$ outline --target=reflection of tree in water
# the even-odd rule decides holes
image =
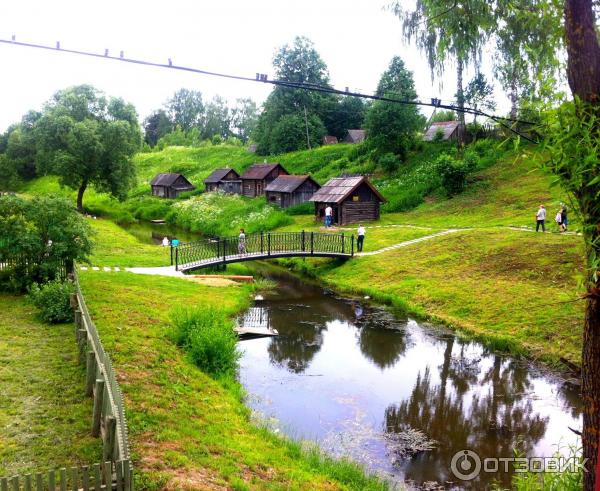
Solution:
[[[534,413],[531,402],[526,392],[532,385],[527,371],[514,362],[494,355],[492,366],[479,376],[473,376],[473,369],[468,370],[467,377],[460,380],[463,374],[457,368],[465,367],[464,363],[453,363],[452,353],[454,342],[454,337],[447,339],[443,362],[440,366],[440,385],[432,385],[429,367],[418,377],[410,398],[397,405],[389,406],[385,412],[386,432],[400,432],[408,427],[423,431],[428,437],[439,442],[439,447],[434,451],[418,455],[408,463],[405,476],[418,482],[434,479],[440,482],[454,479],[450,472],[450,461],[455,452],[464,449],[472,449],[482,457],[512,457],[518,442],[523,441],[518,447],[528,454],[545,434],[548,420]],[[498,478],[507,483],[511,476],[501,472],[497,475],[489,474],[479,476],[487,479]],[[469,390],[476,394],[467,396]],[[460,357],[465,355],[462,348]]]
[[[377,365],[381,370],[394,365],[402,354],[406,351],[407,345],[406,332],[405,328],[406,324],[398,321],[393,315],[386,311],[379,309],[373,309],[366,312],[362,311],[360,316],[357,316],[355,323],[361,329],[357,334],[361,351],[363,355]]]
[[[295,320],[287,324],[283,329],[278,322],[279,336],[273,337],[268,347],[270,361],[286,368],[293,373],[301,373],[305,371],[314,357],[321,348],[323,341],[322,331],[327,327],[323,323],[318,323],[307,320],[303,321]]]

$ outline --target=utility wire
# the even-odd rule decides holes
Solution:
[[[533,125],[536,123],[488,114],[480,110],[468,107],[461,108],[452,104],[443,104],[439,98],[431,98],[431,102],[416,100],[405,100],[344,90],[340,90],[326,85],[301,82],[293,82],[281,80],[269,80],[267,75],[257,73],[255,78],[216,72],[190,67],[175,65],[169,57],[167,64],[125,57],[122,50],[118,57],[110,55],[107,48],[103,54],[86,51],[63,48],[58,41],[55,46],[51,46],[17,41],[14,35],[11,39],[0,39],[0,43],[30,48],[67,53],[134,64],[138,65],[169,69],[241,81],[265,83],[282,87],[339,95],[350,96],[373,100],[410,105],[426,106],[456,111],[489,118],[521,137],[533,143],[539,143],[516,130],[504,122]]]

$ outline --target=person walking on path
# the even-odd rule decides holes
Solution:
[[[241,254],[246,254],[246,237],[244,229],[242,228],[238,237],[238,253]]]
[[[166,247],[170,245],[169,239],[165,236],[162,241],[162,246]]]
[[[365,227],[360,224],[359,225],[357,231],[357,250],[358,252],[362,252],[366,232]]]
[[[541,225],[542,231],[543,232],[545,232],[545,228],[546,210],[544,206],[545,205],[540,205],[540,206],[536,214],[536,232],[538,232]]]
[[[568,224],[567,208],[564,204],[561,211],[561,230],[566,233]]]
[[[555,218],[555,222],[556,222],[560,232],[564,231],[563,230],[562,225],[562,208],[556,213]]]
[[[325,224],[326,228],[328,228],[332,226],[333,211],[330,205],[326,205],[328,206],[325,209]]]

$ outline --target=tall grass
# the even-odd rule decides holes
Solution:
[[[241,354],[237,347],[237,336],[233,329],[233,321],[228,318],[224,311],[214,307],[200,307],[183,308],[175,308],[171,313],[171,330],[170,335],[174,342],[185,349],[194,363],[205,372],[215,378],[235,375]]]

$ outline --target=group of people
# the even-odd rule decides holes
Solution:
[[[555,216],[555,221],[557,225],[560,232],[567,232],[568,222],[567,206],[561,203],[560,207]],[[538,210],[536,214],[536,232],[538,232],[541,226],[542,232],[545,232],[545,223],[547,215],[546,209],[544,205],[540,205]]]

